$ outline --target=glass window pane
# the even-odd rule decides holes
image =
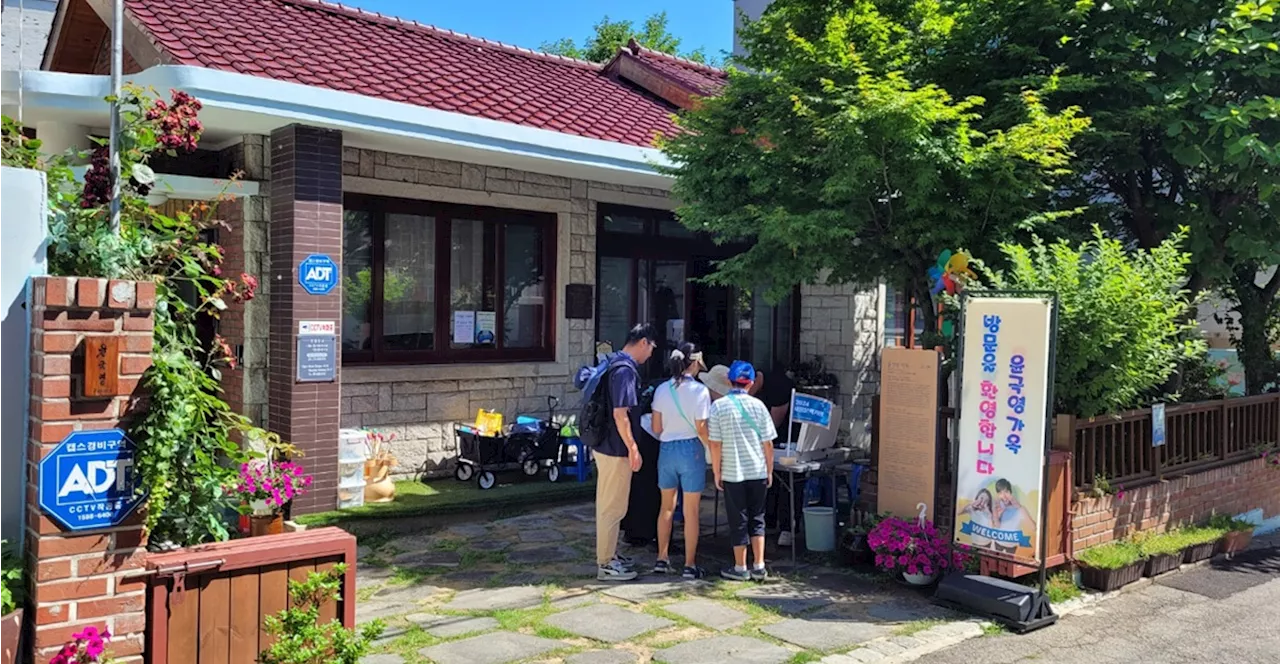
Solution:
[[[504,250],[503,327],[503,348],[535,348],[543,346],[546,333],[546,306],[543,234],[542,229],[534,226],[512,224],[505,226]]]
[[[603,230],[609,232],[640,234],[645,233],[645,219],[640,217],[635,217],[617,214],[608,214],[604,217],[603,226]]]
[[[694,237],[695,233],[676,220],[672,219],[666,219],[659,222],[659,235],[676,238],[689,238]]]
[[[343,278],[343,292],[342,346],[344,350],[371,350],[372,239],[371,230],[372,215],[366,211],[346,210],[344,216],[343,254],[342,260]]]
[[[632,304],[631,259],[615,257],[601,257],[598,279],[599,326],[597,332],[597,342],[608,342],[615,351],[620,349],[630,327],[630,319]]]
[[[383,294],[383,342],[386,349],[391,351],[430,350],[434,348],[435,309],[435,221],[433,217],[403,214],[390,214],[386,216],[385,259]]]
[[[669,348],[674,347],[686,338],[684,327],[686,268],[686,263],[682,261],[657,261],[654,270],[654,297],[653,302],[654,314],[653,319],[658,332]]]
[[[450,349],[492,347],[495,341],[485,336],[478,344],[475,332],[478,328],[475,324],[475,320],[486,320],[487,316],[477,316],[477,312],[496,314],[495,301],[496,246],[493,224],[478,220],[453,219],[451,224],[450,316],[448,322],[450,326]],[[457,339],[455,330],[456,312],[467,312],[473,336],[468,339]]]

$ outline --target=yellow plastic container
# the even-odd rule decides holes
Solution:
[[[490,436],[496,436],[501,433],[503,425],[503,416],[501,412],[479,409],[474,425],[481,435]]]

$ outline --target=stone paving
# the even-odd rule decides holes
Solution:
[[[368,664],[498,664],[534,662],[544,664],[626,664],[652,661],[673,664],[695,664],[732,661],[764,664],[817,661],[830,664],[903,662],[983,633],[980,623],[929,604],[927,596],[882,577],[814,561],[793,571],[779,566],[775,578],[764,584],[726,582],[715,577],[701,581],[642,574],[653,567],[653,551],[622,550],[635,558],[642,578],[627,584],[603,584],[594,579],[594,505],[582,504],[481,523],[453,525],[435,532],[363,538],[357,556],[357,623],[380,619],[388,628],[363,661]],[[700,560],[713,574],[726,561],[725,526],[720,523],[720,539],[703,536]],[[706,501],[705,533],[711,532],[710,501]]]

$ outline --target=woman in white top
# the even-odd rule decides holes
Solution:
[[[700,498],[706,482],[706,445],[708,438],[708,422],[711,400],[709,390],[696,379],[698,372],[705,369],[700,349],[693,343],[685,342],[672,352],[667,364],[673,377],[656,388],[652,405],[652,429],[662,442],[658,465],[658,485],[661,492],[661,506],[658,518],[658,553],[654,573],[664,574],[674,572],[669,561],[669,550],[678,491],[682,491],[685,541],[685,564],[682,574],[685,578],[701,578],[706,573],[696,565],[696,551],[700,521]]]

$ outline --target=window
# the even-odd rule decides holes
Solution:
[[[904,290],[886,285],[886,291],[884,311],[884,339],[883,346],[888,347],[908,347],[907,331],[908,321],[911,317],[911,299]],[[924,331],[923,318],[916,312],[914,319],[914,332],[911,336],[912,346],[918,346],[919,337]]]
[[[416,363],[553,360],[555,216],[551,214],[354,195],[348,195],[344,209],[343,296],[343,359],[345,363]]]

